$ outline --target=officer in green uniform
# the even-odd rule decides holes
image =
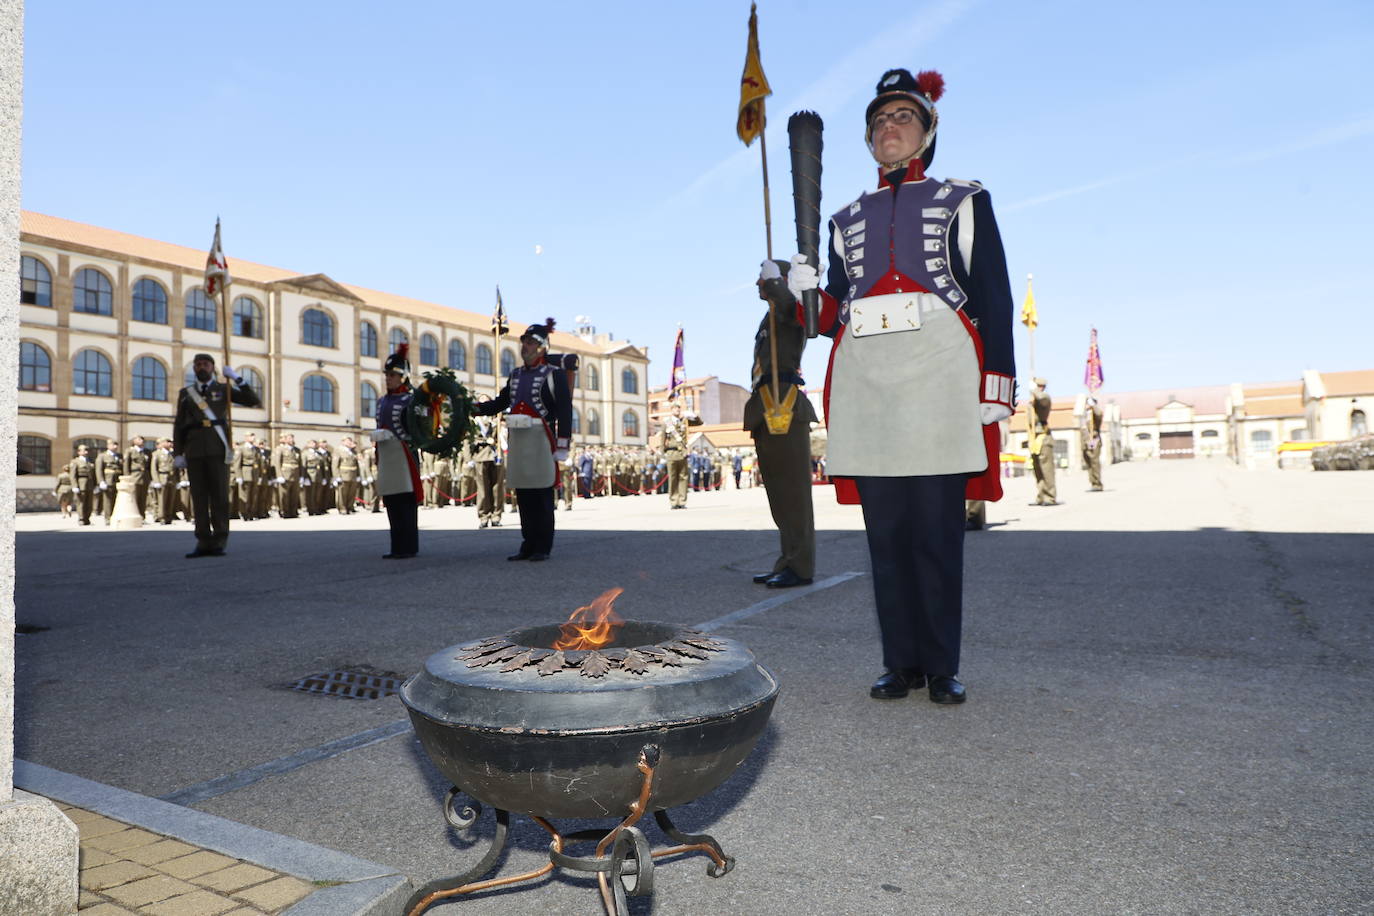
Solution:
[[[1034,418],[1030,449],[1034,474],[1037,486],[1035,505],[1056,506],[1055,463],[1054,441],[1050,431],[1051,398],[1046,391],[1046,379],[1034,378],[1031,408]]]
[[[337,482],[335,486],[336,498],[336,510],[341,514],[353,514],[361,475],[359,458],[354,441],[351,437],[345,437],[335,455],[334,470]]]
[[[110,438],[107,442],[107,450],[101,453],[95,460],[97,487],[100,497],[100,509],[107,525],[110,524],[117,496],[117,484],[122,474],[123,466],[123,458],[118,449],[117,441]]]
[[[659,441],[659,447],[667,461],[670,509],[682,509],[686,506],[689,483],[688,462],[688,427],[703,424],[701,418],[694,414],[685,415],[680,402],[674,402],[669,416],[664,419]]]
[[[797,315],[796,300],[788,289],[783,273],[791,266],[786,262],[765,261],[759,284],[759,298],[773,301],[772,314],[764,316],[756,333],[751,395],[744,408],[744,426],[751,434],[761,468],[771,514],[779,530],[780,552],[771,571],[754,576],[754,581],[776,589],[811,584],[815,568],[815,536],[812,497],[810,431],[817,417],[804,389],[800,368],[806,337]],[[766,402],[773,402],[773,355],[776,351],[778,406],[794,397],[785,433],[770,433],[766,415]]]
[[[236,495],[235,510],[239,517],[245,521],[253,520],[256,516],[254,505],[254,486],[257,470],[257,450],[253,434],[249,432],[240,444],[236,447],[231,472]]]
[[[298,517],[300,505],[300,490],[302,461],[300,449],[294,445],[294,436],[289,433],[280,436],[278,445],[273,454],[273,463],[276,473],[276,477],[278,513],[281,518],[293,519]]]
[[[1102,491],[1101,464],[1103,412],[1095,396],[1088,396],[1083,417],[1082,442],[1083,463],[1088,472],[1091,491]]]
[[[172,451],[172,440],[164,437],[159,439],[157,448],[150,457],[150,491],[153,495],[154,509],[154,521],[158,524],[172,524],[176,515],[177,483],[180,477],[180,472],[175,465],[175,458]]]
[[[124,455],[121,479],[129,479],[134,481],[133,493],[136,506],[141,517],[146,515],[148,494],[150,479],[150,465],[149,454],[144,448],[145,441],[143,436],[134,436],[131,441],[131,447]]]
[[[75,499],[80,525],[89,525],[94,505],[94,498],[97,476],[95,466],[88,453],[88,445],[78,445],[76,454],[69,466],[73,485],[76,489]]]
[[[503,491],[500,467],[497,461],[497,433],[494,420],[482,419],[477,422],[477,428],[471,443],[471,455],[475,466],[477,493],[477,509],[479,520],[479,528],[501,525]]]

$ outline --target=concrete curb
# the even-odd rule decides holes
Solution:
[[[22,760],[14,760],[14,785],[29,792],[91,811],[184,842],[311,882],[338,882],[333,886],[320,888],[288,909],[282,916],[391,916],[398,913],[413,889],[410,879],[393,868],[182,806],[123,790]]]

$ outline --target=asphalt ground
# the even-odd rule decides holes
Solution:
[[[18,517],[16,607],[20,626],[45,629],[18,637],[16,756],[36,764],[383,864],[422,882],[468,870],[492,834],[491,812],[466,834],[448,828],[439,810],[447,784],[423,755],[398,699],[347,700],[292,691],[283,685],[319,671],[363,665],[408,675],[440,648],[528,624],[554,622],[611,586],[625,587],[616,609],[625,617],[698,624],[735,614],[716,632],[747,644],[783,684],[771,722],[754,753],[722,788],[672,813],[682,830],[713,834],[738,864],[725,878],[707,878],[703,855],[658,861],[652,898],[631,898],[634,914],[932,913],[1374,913],[1374,474],[1238,469],[1219,460],[1116,465],[1105,469],[1106,492],[1088,493],[1083,472],[1060,472],[1060,506],[1036,508],[1029,478],[1007,480],[1008,498],[989,507],[989,529],[967,535],[964,656],[968,704],[941,708],[920,695],[875,702],[866,690],[881,668],[861,514],[817,487],[818,587],[771,592],[749,581],[773,560],[777,543],[761,489],[691,494],[686,512],[669,512],[665,496],[592,499],[559,514],[554,557],[544,564],[506,563],[520,536],[514,514],[499,529],[477,530],[471,508],[421,511],[421,558],[387,562],[384,514],[235,523],[227,558],[188,561],[189,524],[124,531],[77,527],[50,514]],[[436,907],[435,912],[589,914],[601,911],[594,879],[563,871],[552,878]],[[548,835],[517,815],[500,874],[528,871],[547,861]]]

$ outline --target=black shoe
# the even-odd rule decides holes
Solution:
[[[381,558],[386,559],[407,559],[415,557],[416,553],[388,553]]]
[[[765,584],[777,573],[771,572],[757,574],[752,577],[752,581],[756,584]]]
[[[191,552],[186,554],[184,558],[197,558],[216,555],[213,550],[197,548]]]
[[[946,705],[963,703],[966,699],[966,692],[964,686],[955,676],[932,676],[929,681],[929,697],[932,702]]]
[[[536,552],[528,555],[528,560],[531,562],[540,562],[548,560],[550,555],[547,553],[542,553]]]
[[[789,568],[784,568],[783,570],[767,579],[765,583],[767,587],[771,589],[804,586],[812,584],[813,579],[801,577]]]
[[[870,696],[879,699],[897,699],[907,696],[911,689],[919,689],[925,685],[925,677],[921,672],[915,669],[889,669],[877,679],[870,689]]]
[[[534,555],[523,550],[507,557],[507,561],[521,561],[529,559]]]

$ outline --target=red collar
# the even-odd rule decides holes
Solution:
[[[918,156],[910,162],[902,179],[902,183],[925,180],[924,164]],[[888,179],[889,170],[884,170],[880,164],[878,171],[878,189],[892,186]]]

